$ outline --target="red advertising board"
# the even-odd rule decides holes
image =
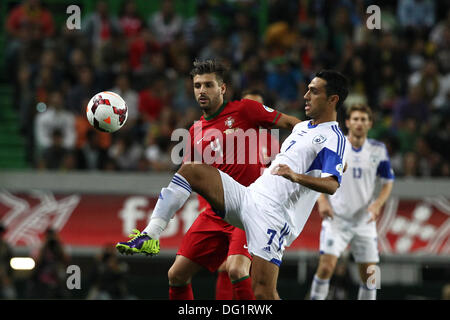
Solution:
[[[7,227],[6,239],[12,246],[39,246],[46,229],[52,228],[58,232],[63,243],[75,247],[99,247],[125,240],[133,228],[142,230],[146,225],[158,198],[151,196],[76,194],[54,194],[50,192],[14,193],[4,191],[0,193],[0,223]],[[450,201],[445,198],[430,198],[418,200],[400,200],[392,196],[387,203],[378,222],[379,244],[380,252],[400,254],[422,253],[436,255],[450,255]],[[194,195],[171,221],[161,238],[161,249],[176,250],[183,235],[198,215],[196,198]],[[314,251],[318,250],[321,220],[315,208],[300,236],[287,250],[303,250]]]

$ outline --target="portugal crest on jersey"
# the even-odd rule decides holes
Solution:
[[[229,117],[225,120],[225,125],[229,128],[231,129],[232,128],[235,121],[231,116]]]

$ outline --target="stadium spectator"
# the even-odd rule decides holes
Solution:
[[[435,23],[435,4],[433,0],[399,0],[397,8],[397,14],[400,24],[404,27],[432,27]]]
[[[118,170],[123,171],[133,171],[137,169],[140,160],[142,156],[143,150],[142,146],[137,142],[131,139],[130,135],[126,134],[121,134],[118,138],[111,146],[108,150],[108,156],[114,160],[117,166]]]
[[[86,137],[86,141],[83,146],[77,149],[76,152],[77,169],[84,170],[97,170],[104,169],[107,158],[107,149],[103,148],[100,144],[99,140],[99,136],[95,130],[92,128],[87,131]]]
[[[442,77],[439,72],[437,64],[434,60],[430,59],[424,63],[421,69],[411,74],[408,81],[410,87],[419,86],[423,89],[423,97],[425,101],[433,101],[437,96],[442,85]]]
[[[417,154],[413,152],[406,152],[403,157],[402,159],[403,161],[401,169],[402,170],[398,173],[405,178],[412,178],[420,176],[419,167],[419,162]]]
[[[173,0],[162,0],[160,9],[153,14],[149,16],[148,25],[153,31],[157,41],[162,47],[165,47],[171,43],[175,38],[178,34],[182,32],[183,22],[184,24],[183,18],[175,11],[174,4]]]
[[[168,91],[165,78],[160,77],[153,79],[149,80],[149,85],[143,90],[139,92],[139,111],[148,122],[152,122],[157,120],[163,108],[167,106],[168,98]]]
[[[402,120],[400,124],[397,128],[396,136],[399,144],[399,150],[404,154],[408,152],[413,152],[415,149],[416,143],[421,134],[419,130],[419,124],[418,126],[419,121],[413,117],[407,117]]]
[[[62,132],[58,127],[52,131],[51,137],[51,141],[49,146],[42,149],[41,155],[38,161],[38,168],[43,169],[53,170],[74,169],[74,165],[71,152],[73,150],[70,150],[63,145],[63,136]]]
[[[76,115],[84,115],[87,105],[83,103],[85,100],[89,101],[95,94],[101,91],[97,86],[94,70],[87,65],[81,67],[78,71],[77,76],[78,81],[69,89],[66,97],[66,101],[67,109],[71,112]]]
[[[73,47],[67,55],[66,65],[64,75],[65,80],[69,83],[70,86],[77,84],[80,70],[84,67],[88,65],[88,58],[86,52],[80,47]]]
[[[64,246],[55,230],[50,228],[46,231],[43,243],[39,250],[36,260],[36,264],[31,277],[28,283],[26,297],[33,299],[60,299],[69,298],[70,294],[66,285],[66,269],[71,258],[65,252]]]
[[[148,146],[145,151],[145,158],[148,164],[150,170],[155,171],[166,171],[173,170],[174,166],[171,159],[169,151],[170,151],[170,137],[164,136],[159,136],[153,139],[157,141],[150,140]]]
[[[96,10],[89,15],[83,22],[82,31],[88,38],[93,47],[94,50],[99,49],[105,42],[111,38],[114,33],[119,33],[122,31],[118,19],[111,14],[108,7],[108,1],[101,0],[96,3]]]
[[[57,138],[61,138],[61,146],[70,150],[75,148],[76,135],[75,126],[75,116],[67,110],[64,105],[64,99],[62,93],[59,91],[54,91],[50,94],[47,109],[42,112],[38,113],[35,119],[36,150],[38,153],[42,150],[49,148],[52,144],[53,138]],[[59,130],[58,137],[54,137],[55,130]]]
[[[191,78],[187,77],[180,77],[175,83],[175,87],[174,94],[172,99],[173,109],[180,114],[185,114],[189,109],[193,109],[197,110],[195,107],[196,103],[195,99],[192,94],[193,90]]]
[[[210,42],[201,50],[199,54],[199,58],[204,60],[209,59],[220,59],[222,60],[229,59],[231,55],[230,48],[228,47],[228,43],[225,36],[221,34],[217,34],[212,37]]]
[[[209,5],[205,2],[200,2],[197,6],[195,16],[188,19],[183,26],[184,36],[188,44],[192,54],[196,55],[204,47],[209,43],[214,36],[219,30],[219,25],[215,17],[211,13]]]
[[[432,104],[433,108],[444,116],[448,116],[450,113],[450,73],[449,73],[442,77],[440,84],[439,90],[435,98],[433,99]]]
[[[430,108],[427,101],[424,100],[423,88],[417,85],[409,88],[409,92],[406,96],[401,98],[395,103],[393,113],[393,125],[396,129],[403,124],[407,119],[411,118],[419,122],[424,122],[429,120],[430,112]]]
[[[94,270],[91,274],[89,283],[92,283],[86,298],[88,300],[100,300],[123,299],[129,299],[133,297],[128,292],[126,275],[127,277],[128,265],[124,262],[119,262],[117,255],[113,247],[108,246],[103,249],[101,254],[97,257]]]
[[[39,0],[25,0],[14,8],[7,14],[5,27],[6,32],[9,37],[5,51],[7,70],[11,72],[10,74],[14,75],[17,67],[23,58],[30,55],[39,56],[40,50],[43,44],[54,35],[55,28],[52,13],[42,5]],[[31,48],[35,50],[30,52]]]
[[[260,66],[265,62],[258,54],[254,54],[241,62],[242,70],[239,76],[239,81],[240,87],[244,88],[253,87],[258,88],[263,91],[266,87],[265,86],[265,80],[267,75],[265,69]]]
[[[41,5],[41,1],[37,0],[24,0],[21,4],[15,7],[9,14],[6,20],[6,29],[9,34],[15,38],[23,40],[31,36],[33,40],[41,40],[50,37],[54,34],[54,25],[52,13]]]
[[[137,37],[140,31],[144,24],[138,13],[136,2],[133,0],[126,0],[123,4],[122,11],[119,17],[119,23],[124,36],[128,41],[132,40]]]
[[[140,73],[144,71],[142,70],[148,62],[150,55],[161,51],[161,48],[158,42],[157,42],[153,33],[150,29],[144,26],[141,30],[137,37],[130,43],[129,52],[129,63],[131,68],[134,73]]]
[[[20,127],[20,131],[25,138],[26,148],[26,158],[29,163],[33,163],[34,159],[33,151],[35,142],[34,137],[33,126],[28,125],[34,122],[35,112],[35,96],[34,87],[31,80],[31,73],[30,66],[24,63],[19,66],[17,74],[17,79],[14,85],[14,106],[18,113],[20,121],[19,125]]]
[[[271,96],[275,96],[282,101],[293,101],[297,100],[302,92],[299,90],[304,83],[303,80],[303,76],[300,69],[292,66],[286,57],[278,57],[273,60],[274,70],[267,73],[266,81],[267,87]]]
[[[432,30],[429,37],[430,42],[433,46],[435,50],[435,58],[439,65],[442,70],[443,74],[448,74],[450,71],[450,9],[448,9],[446,19],[438,23]]]
[[[138,106],[139,96],[137,92],[131,87],[130,78],[127,74],[121,73],[116,78],[115,85],[110,91],[114,92],[120,95],[126,102],[128,110],[128,115],[127,122],[124,129],[130,128],[134,126],[136,121],[140,117]]]

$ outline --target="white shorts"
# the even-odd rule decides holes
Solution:
[[[371,262],[375,263],[379,263],[379,258],[377,234],[375,221],[369,224],[363,223],[354,225],[335,216],[334,219],[324,219],[322,222],[322,227],[320,235],[320,254],[330,254],[339,257],[346,249],[350,244],[350,250],[354,258],[356,263],[367,263]]]
[[[291,236],[290,232],[291,228],[287,222],[282,220],[282,214],[269,209],[271,206],[265,198],[251,191],[246,187],[237,182],[227,174],[219,170],[222,180],[224,192],[225,213],[224,220],[232,225],[245,230],[246,234],[249,254],[255,255],[275,264],[280,267],[285,246],[286,239]]]

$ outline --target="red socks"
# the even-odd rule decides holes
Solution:
[[[255,300],[255,298],[252,290],[251,279],[249,276],[244,277],[235,281],[231,282],[228,276],[227,272],[219,272],[216,285],[216,300]],[[191,283],[184,286],[169,286],[169,300],[192,300],[194,299],[192,287]]]
[[[216,296],[216,300],[232,300],[233,298],[233,288],[227,272],[225,271],[219,271],[218,274],[216,284],[216,290],[215,292]]]
[[[193,292],[191,283],[188,284],[184,286],[169,286],[169,300],[194,300]]]
[[[232,282],[233,292],[233,299],[236,300],[255,300],[255,297],[252,289],[252,285],[250,276],[246,276],[242,278]]]

